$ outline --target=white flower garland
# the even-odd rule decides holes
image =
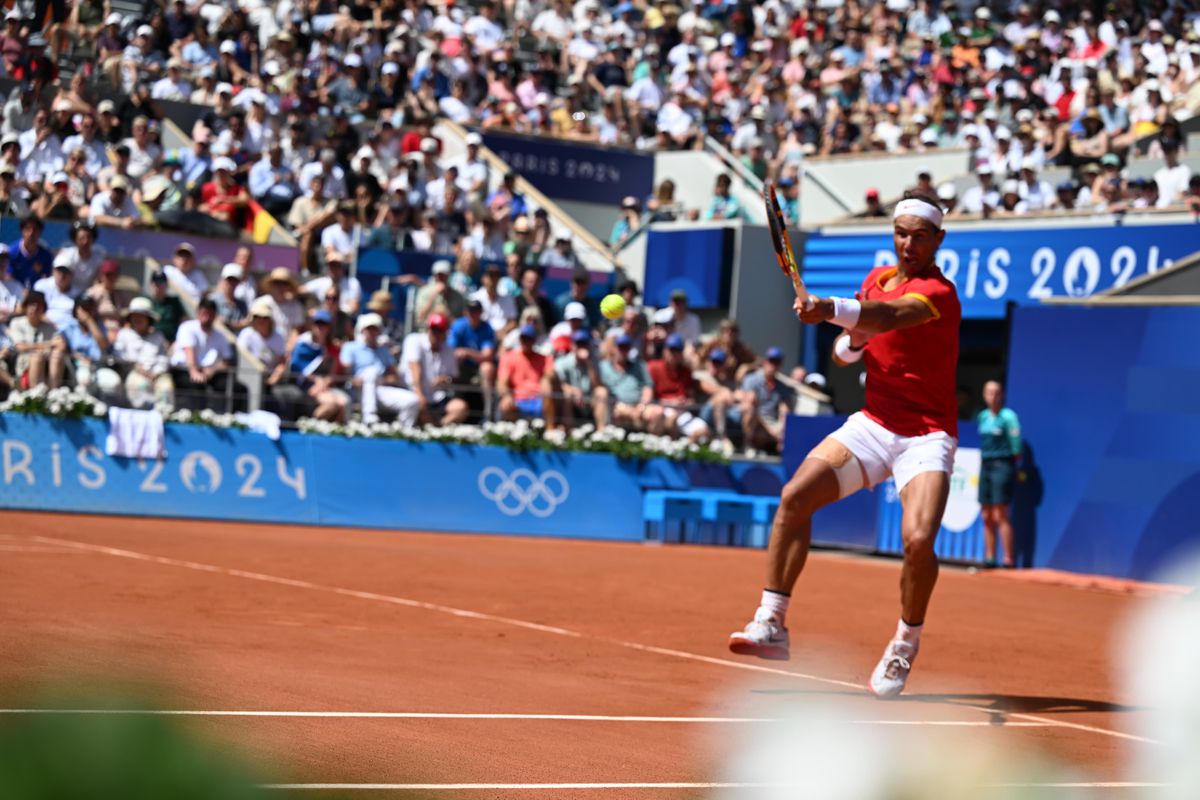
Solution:
[[[417,428],[405,428],[396,423],[364,423],[357,421],[341,424],[303,417],[297,424],[300,433],[370,439],[385,439],[465,445],[494,445],[518,451],[534,450],[608,453],[624,458],[659,458],[724,463],[732,456],[732,449],[717,443],[698,445],[687,440],[628,431],[614,425],[597,430],[592,424],[584,424],[568,432],[560,429],[546,430],[544,421],[489,422],[479,425],[426,426]],[[10,412],[76,419],[107,416],[108,404],[84,392],[64,387],[51,390],[43,385],[24,391],[12,392],[0,405],[0,413]],[[159,408],[166,423],[195,424],[224,429],[244,429],[232,414],[220,414],[208,409],[197,411]]]
[[[73,388],[63,387],[52,389],[43,384],[28,390],[11,392],[0,404],[0,413],[9,412],[43,415],[64,418],[105,417],[108,412],[107,404],[85,392]]]

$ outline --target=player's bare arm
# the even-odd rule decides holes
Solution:
[[[858,313],[850,329],[857,333],[876,334],[923,324],[934,317],[934,311],[923,297],[910,296],[886,301],[857,301],[838,298],[811,298],[807,305],[797,300],[792,304],[799,320],[807,324],[816,324],[822,322],[833,322],[839,325],[839,303],[856,304]]]

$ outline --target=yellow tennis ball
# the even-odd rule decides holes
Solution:
[[[626,305],[624,298],[617,294],[609,294],[603,298],[600,304],[600,309],[603,316],[610,320],[615,320],[622,317],[624,313]]]

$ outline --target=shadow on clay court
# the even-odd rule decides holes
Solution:
[[[921,694],[902,696],[900,701],[970,706],[987,708],[992,711],[1004,713],[1037,713],[1041,714],[1072,713],[1123,713],[1139,711],[1137,707],[1098,700],[1028,695],[981,694]]]
[[[1044,696],[977,693],[979,694],[917,694],[905,695],[888,702],[917,703],[983,708],[1001,715],[1008,713],[1066,714],[1075,713],[1126,713],[1144,710],[1138,707],[1097,700]],[[872,697],[865,687],[862,691],[844,690],[751,690],[752,694],[793,696],[850,697]]]

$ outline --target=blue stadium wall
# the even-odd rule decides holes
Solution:
[[[285,431],[277,442],[252,432],[173,424],[166,425],[166,459],[145,461],[104,455],[108,425],[104,420],[63,420],[9,413],[0,415],[0,508],[397,529],[558,536],[636,541],[643,539],[642,503],[644,490],[699,488],[778,496],[782,473],[778,466],[741,463],[726,465],[685,464],[661,460],[622,460],[606,454],[543,452],[516,453],[505,448],[330,437]]]
[[[1020,488],[1014,510],[1016,531],[1038,566],[1140,579],[1153,579],[1184,554],[1200,549],[1200,526],[1195,509],[1200,493],[1200,349],[1196,346],[1200,323],[1200,308],[1082,307],[1047,306],[1015,309],[1010,353],[1009,404],[1020,416],[1027,445],[1029,481]]]

